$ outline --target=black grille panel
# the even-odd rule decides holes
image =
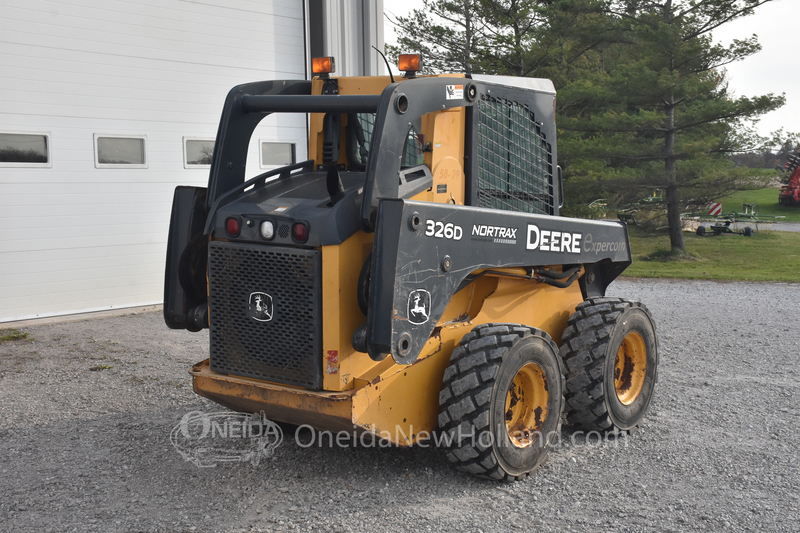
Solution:
[[[213,371],[315,389],[322,389],[321,324],[321,256],[319,251],[272,246],[211,242],[209,250],[210,365]]]

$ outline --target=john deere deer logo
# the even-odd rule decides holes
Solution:
[[[423,324],[428,322],[431,308],[431,300],[430,293],[426,290],[422,289],[418,289],[411,292],[409,296],[408,307],[408,319],[411,324]]]
[[[265,322],[272,320],[273,316],[273,301],[271,296],[262,292],[254,292],[250,294],[248,305],[248,315],[256,321]]]

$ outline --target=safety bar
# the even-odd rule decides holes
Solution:
[[[245,113],[259,112],[272,113],[276,112],[289,113],[373,113],[377,111],[382,95],[258,95],[246,94],[241,97],[241,108]]]

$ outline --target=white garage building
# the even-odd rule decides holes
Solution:
[[[311,56],[335,55],[338,75],[381,74],[383,64],[370,46],[383,47],[383,0],[0,0],[0,201],[0,322],[161,303],[163,296],[163,271],[172,193],[176,185],[206,185],[209,159],[225,94],[235,85],[264,79],[307,79]],[[305,115],[267,118],[255,133],[248,154],[248,176],[307,156]]]

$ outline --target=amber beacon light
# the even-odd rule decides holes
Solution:
[[[335,62],[333,57],[319,57],[312,59],[312,70],[315,75],[329,74],[335,72]]]
[[[421,55],[417,54],[400,54],[399,57],[398,66],[399,70],[405,72],[406,76],[413,77],[417,72],[421,70]]]

